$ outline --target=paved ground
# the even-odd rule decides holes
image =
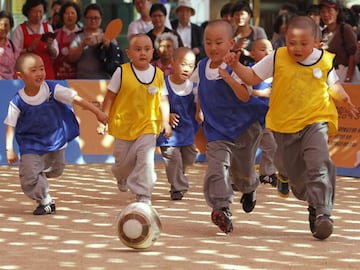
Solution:
[[[253,213],[247,214],[243,212],[239,202],[240,194],[236,194],[236,201],[232,206],[234,229],[233,233],[226,235],[210,222],[210,210],[204,202],[201,187],[206,163],[196,164],[189,173],[191,184],[191,190],[182,201],[170,201],[163,163],[157,163],[158,181],[154,190],[153,204],[161,216],[163,231],[159,239],[152,248],[139,252],[126,247],[117,239],[114,226],[114,218],[120,210],[135,198],[131,193],[119,193],[111,175],[109,164],[68,165],[63,177],[50,181],[52,195],[56,201],[58,211],[55,215],[39,216],[31,215],[36,205],[22,194],[19,185],[16,166],[0,166],[0,270],[31,269],[86,269],[91,270],[114,269],[194,269],[198,270],[229,269],[360,269],[360,179],[338,177],[337,194],[334,212],[335,231],[331,238],[322,242],[311,237],[308,227],[306,205],[291,196],[287,199],[278,197],[275,189],[264,185],[258,188],[257,205]]]

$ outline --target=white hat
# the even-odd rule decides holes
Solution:
[[[175,10],[175,13],[177,13],[179,8],[182,7],[186,7],[190,9],[191,9],[192,16],[195,15],[195,9],[192,7],[191,0],[179,0],[178,3],[178,4]]]

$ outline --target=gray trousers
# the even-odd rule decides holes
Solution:
[[[156,134],[145,134],[133,141],[129,141],[116,139],[115,141],[114,152],[115,162],[112,167],[112,172],[119,184],[123,184],[126,183],[131,192],[137,195],[137,199],[151,200],[151,196],[154,185],[156,181],[156,175],[155,171],[154,158],[156,143]]]
[[[305,127],[302,131],[295,133],[288,134],[273,132],[276,141],[278,145],[278,152],[281,163],[276,165],[280,172],[288,176],[293,194],[299,199],[307,202],[316,208],[316,215],[325,214],[330,215],[333,207],[336,181],[336,168],[330,158],[328,147],[328,125],[325,123],[316,123]]]
[[[204,181],[204,185],[203,189],[205,198],[208,205],[214,209],[220,209],[224,207],[229,207],[233,200],[233,190],[231,184],[232,181],[242,193],[249,193],[255,190],[259,184],[259,180],[256,173],[255,164],[256,152],[261,138],[262,130],[260,123],[256,122],[234,141],[220,140],[222,141],[214,141],[207,143],[207,149],[206,156],[208,164]],[[232,177],[230,178],[230,173]]]
[[[180,191],[184,192],[188,191],[189,185],[188,179],[185,174],[186,168],[194,163],[196,159],[197,151],[195,145],[187,145],[185,146],[164,146],[160,147],[161,151],[165,164],[167,178],[170,185],[170,191]]]
[[[25,154],[21,155],[19,170],[19,172],[21,187],[25,195],[41,204],[45,205],[51,202],[51,198],[49,194],[49,189],[48,178],[57,177],[61,175],[65,167],[65,149],[61,149],[61,150],[44,154]]]
[[[263,128],[263,133],[262,138],[261,138],[259,147],[262,150],[259,164],[259,171],[260,175],[270,175],[274,174],[278,171],[277,170],[274,163],[275,153],[276,153],[277,145],[273,135],[271,131],[266,128],[264,130]]]

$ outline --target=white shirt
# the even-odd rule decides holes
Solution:
[[[205,73],[206,78],[209,80],[216,80],[221,79],[218,69],[219,68],[210,68],[210,64],[211,60],[209,59],[206,64]],[[198,90],[198,85],[200,80],[198,66],[195,71],[193,73],[190,79],[192,82],[196,83],[197,87],[194,90],[194,94],[196,94],[197,96]],[[233,72],[232,71],[231,76],[231,77],[235,79],[238,83],[243,84],[245,85],[250,95],[252,92],[252,87],[247,85]],[[220,68],[224,69],[228,66],[223,62],[220,66]]]
[[[133,35],[135,34],[142,33],[146,34],[148,32],[152,29],[153,29],[153,25],[151,20],[149,21],[144,21],[141,17],[136,20],[131,22],[128,27],[127,37],[129,38]],[[171,23],[170,22],[169,17],[167,14],[165,22],[165,26],[170,29],[172,29]]]
[[[20,89],[18,93],[23,100],[28,104],[33,106],[41,104],[49,98],[50,94],[50,90],[47,84],[44,81],[38,92],[35,96],[29,96],[25,93],[24,88]],[[55,85],[54,97],[56,100],[65,104],[71,105],[74,98],[78,93],[74,90],[63,86],[59,84]],[[4,121],[4,124],[10,126],[15,127],[19,116],[20,112],[19,108],[13,104],[11,101],[8,108],[8,113]]]
[[[140,82],[147,84],[151,82],[154,78],[155,67],[150,64],[149,63],[149,67],[146,71],[136,69],[132,64],[132,66],[137,78],[138,78]],[[119,66],[113,74],[107,88],[112,92],[116,94],[119,92],[121,83],[122,74],[122,70]],[[163,83],[162,94],[162,96],[167,95],[168,95],[168,91],[166,87],[165,83]]]
[[[179,23],[176,30],[177,32],[180,36],[183,43],[184,47],[191,48],[191,26],[190,21],[185,27],[183,26]]]
[[[275,51],[273,51],[252,67],[255,73],[260,79],[264,80],[273,76],[274,70]],[[321,50],[314,48],[313,52],[300,64],[307,65],[311,65],[317,62],[321,56],[322,52]],[[334,69],[333,69],[328,73],[327,84],[330,85],[335,83],[340,80],[339,79]]]
[[[181,96],[186,96],[190,94],[193,90],[194,86],[193,88],[194,83],[188,79],[183,83],[181,84],[177,84],[173,83],[169,78],[169,83],[171,88],[175,93],[176,95]]]

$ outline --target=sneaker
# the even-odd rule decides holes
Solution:
[[[35,210],[33,211],[33,215],[41,215],[52,214],[56,212],[56,209],[55,204],[56,203],[52,202],[46,205],[39,204]]]
[[[277,187],[279,196],[286,198],[289,197],[290,188],[289,185],[289,179],[286,177],[279,174],[278,181],[278,183]]]
[[[233,227],[231,219],[232,214],[229,209],[230,208],[225,207],[219,210],[213,210],[211,214],[211,218],[213,223],[219,227],[225,234],[227,234],[233,231]]]
[[[333,230],[333,221],[330,217],[329,215],[323,214],[316,217],[315,226],[315,231],[313,234],[314,237],[318,239],[323,240],[327,238],[332,234]]]
[[[260,182],[263,184],[269,184],[274,187],[278,186],[277,185],[278,179],[276,175],[277,174],[274,174],[270,175],[261,175],[260,178]]]
[[[171,200],[182,200],[183,196],[184,196],[184,192],[180,191],[170,191],[170,196]]]
[[[240,191],[237,186],[233,183],[231,184],[233,191]]]
[[[249,193],[244,193],[241,198],[240,201],[240,203],[242,203],[243,210],[247,213],[251,213],[254,208],[256,204],[256,191],[253,191]]]
[[[313,233],[315,233],[315,229],[316,215],[316,210],[313,206],[309,206],[308,208],[309,216],[308,216],[310,231]]]

